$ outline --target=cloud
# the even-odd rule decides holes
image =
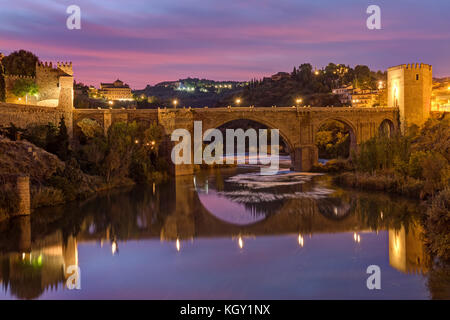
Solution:
[[[445,14],[450,8],[450,2],[443,0],[436,0],[433,7],[421,1],[380,1],[382,13],[382,30],[370,31],[365,28],[366,10],[360,1],[352,0],[333,1],[327,0],[318,2],[286,0],[213,1],[209,0],[157,0],[146,2],[136,0],[126,1],[77,1],[82,13],[82,30],[67,30],[65,26],[66,8],[74,1],[46,0],[41,1],[17,0],[8,4],[0,13],[0,48],[7,53],[22,48],[35,52],[42,60],[73,60],[76,79],[93,85],[119,76],[135,88],[143,88],[146,84],[188,76],[195,76],[220,79],[241,80],[265,76],[281,70],[290,71],[293,66],[308,61],[319,67],[331,61],[350,64],[366,64],[376,69],[383,69],[396,64],[416,61],[434,64],[435,75],[450,74],[450,65],[444,55],[449,52],[449,35],[450,23]]]

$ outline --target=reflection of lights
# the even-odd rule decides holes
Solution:
[[[26,255],[24,251],[22,254],[22,260],[26,259],[25,258],[25,254]]]
[[[242,249],[243,249],[244,244],[243,241],[242,237],[240,235],[238,239],[238,244],[241,250]]]
[[[155,193],[155,183],[154,182],[152,186],[153,196]]]
[[[338,215],[338,211],[337,207],[334,207],[334,214],[337,215]]]
[[[355,242],[358,243],[360,243],[361,239],[360,235],[355,232],[354,233],[353,237]]]
[[[380,218],[383,219],[383,211],[381,211],[380,214]]]
[[[179,252],[181,248],[180,241],[177,237],[176,242],[176,248],[178,252]]]
[[[304,245],[304,240],[302,235],[300,233],[298,236],[298,242],[301,247],[305,246]]]
[[[111,247],[112,253],[114,256],[117,251],[117,245],[116,241],[113,241]]]

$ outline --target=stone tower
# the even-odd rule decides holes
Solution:
[[[432,80],[432,65],[422,64],[406,64],[388,68],[388,107],[399,107],[401,129],[404,134],[406,127],[414,124],[420,126],[427,120],[430,114],[431,104]]]
[[[55,108],[56,106],[64,117],[66,125],[70,135],[72,135],[73,125],[72,123],[73,119],[73,101],[74,97],[73,90],[73,77],[72,62],[57,62],[56,69],[52,63],[42,62],[38,62],[36,65],[36,83],[39,88],[39,99],[42,104],[40,105],[44,105],[45,101],[52,101],[56,102]],[[56,119],[57,124],[60,119]]]

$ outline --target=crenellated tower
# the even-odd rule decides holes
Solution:
[[[432,66],[427,64],[405,64],[389,68],[388,71],[388,107],[398,107],[400,115],[400,122],[402,133],[409,126],[414,124],[420,126],[429,118],[431,107],[432,75]]]

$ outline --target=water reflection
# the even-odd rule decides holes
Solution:
[[[417,203],[403,199],[391,199],[386,196],[347,192],[330,188],[325,178],[306,179],[300,183],[264,186],[260,192],[284,195],[280,199],[257,201],[252,197],[243,197],[243,191],[252,191],[250,187],[228,179],[240,173],[233,170],[210,171],[196,176],[195,181],[189,176],[163,185],[146,187],[137,187],[127,192],[112,193],[100,198],[59,208],[50,208],[33,213],[32,217],[18,218],[0,225],[0,279],[4,293],[8,296],[25,299],[37,298],[47,291],[57,291],[63,288],[68,276],[66,272],[68,265],[79,265],[78,246],[87,243],[97,243],[101,248],[108,243],[111,247],[111,254],[120,258],[122,251],[118,248],[127,241],[134,240],[158,239],[163,242],[170,242],[178,253],[182,253],[186,240],[231,238],[241,251],[252,250],[253,246],[247,246],[247,240],[265,236],[295,235],[293,242],[302,249],[309,247],[304,235],[329,234],[342,234],[357,243],[361,243],[365,234],[388,230],[388,253],[390,266],[403,273],[427,274],[429,262],[420,237],[422,231],[417,216]],[[321,196],[307,197],[316,190]],[[236,192],[241,194],[237,201]],[[330,190],[326,195],[322,190]],[[130,274],[123,277],[134,277]]]

